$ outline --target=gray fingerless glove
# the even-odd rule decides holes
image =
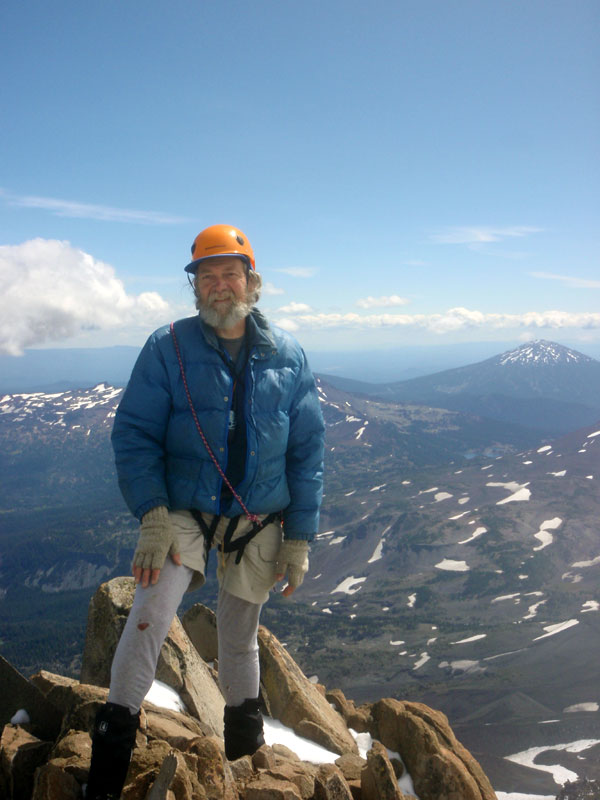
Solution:
[[[308,553],[309,551],[309,543],[305,540],[284,539],[280,548],[275,566],[275,575],[287,574],[289,585],[295,588],[299,586],[303,583],[304,577],[309,567]]]
[[[177,537],[169,520],[168,509],[164,506],[158,506],[153,508],[142,517],[140,534],[136,550],[133,559],[133,566],[145,569],[162,569],[168,553],[176,554],[179,549]]]

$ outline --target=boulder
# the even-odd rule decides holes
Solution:
[[[0,685],[3,689],[0,693],[0,729],[10,722],[16,712],[22,709],[26,710],[30,718],[29,729],[36,736],[44,740],[51,740],[55,738],[60,728],[61,722],[61,715],[36,687],[6,660],[0,655]]]
[[[208,800],[237,800],[239,796],[230,766],[224,755],[222,740],[212,736],[195,739],[187,745],[185,750],[186,758],[193,757],[194,768],[196,777],[202,785]]]
[[[64,737],[60,739],[52,750],[51,755],[53,762],[58,765],[65,771],[70,773],[81,784],[86,782],[91,759],[91,740],[90,736],[87,732],[71,730]]]
[[[417,793],[424,800],[496,800],[495,794],[487,777],[474,757],[458,742],[444,715],[420,703],[404,702],[392,699],[383,699],[372,705],[371,712],[373,719],[372,735],[390,749],[399,753],[411,776]]]
[[[365,705],[356,707],[354,701],[345,697],[344,693],[339,689],[334,689],[326,692],[326,697],[329,703],[340,713],[348,727],[359,733],[368,732],[372,725],[372,720],[370,712],[370,705]]]
[[[102,584],[94,594],[89,604],[86,633],[80,678],[81,682],[106,687],[110,686],[110,673],[113,656],[128,617],[135,591],[135,583],[133,578],[120,577]]]
[[[36,770],[34,780],[34,787],[31,800],[80,800],[81,796],[81,792],[80,785],[74,777],[63,769],[59,764],[50,761]]]
[[[62,735],[70,730],[91,731],[97,711],[106,700],[108,693],[106,689],[93,685],[81,684],[76,680],[57,675],[46,671],[41,671],[31,678],[31,682],[36,686],[60,713],[62,717]]]
[[[215,662],[218,657],[218,641],[216,615],[212,610],[200,603],[197,603],[186,611],[181,618],[182,624],[189,638],[199,654],[205,662]]]
[[[352,780],[356,780],[360,781],[362,771],[368,762],[363,758],[356,754],[346,753],[335,761],[336,766],[340,769],[347,781]]]
[[[243,800],[303,800],[296,786],[286,781],[275,778],[265,772],[261,772],[253,781],[246,786],[242,796]]]
[[[331,706],[325,697],[304,675],[296,663],[274,635],[261,625],[259,631],[259,644],[262,690],[267,695],[270,714],[295,731],[339,754],[347,752],[357,752],[356,744],[341,716]]]
[[[294,784],[298,790],[303,800],[312,800],[315,790],[315,778],[317,770],[314,766],[300,761],[296,758],[290,762],[282,761],[278,764],[267,771],[270,776],[278,780],[284,780]]]
[[[33,788],[33,777],[36,769],[45,763],[52,746],[51,742],[43,742],[19,726],[9,724],[4,727],[0,740],[0,796],[17,800],[30,800]]]
[[[175,617],[161,650],[157,667],[156,677],[178,692],[188,711],[207,726],[212,734],[222,735],[224,700],[209,668],[198,654],[177,617]],[[86,637],[81,674],[81,681],[107,687],[110,681],[110,668],[113,656],[133,601],[135,586],[133,578],[116,578],[101,585],[90,602]]]
[[[406,797],[399,788],[396,776],[385,749],[380,742],[374,742],[367,755],[367,763],[361,774],[361,800],[405,800]]]
[[[339,768],[333,764],[323,764],[318,768],[315,783],[315,787],[314,800],[353,800],[351,790]]]

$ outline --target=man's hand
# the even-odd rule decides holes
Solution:
[[[132,569],[136,584],[141,582],[144,589],[150,584],[156,584],[168,552],[175,564],[180,566],[181,562],[177,538],[169,521],[168,509],[164,506],[157,506],[149,511],[142,517],[140,535],[135,553],[133,558]]]
[[[282,592],[283,596],[288,596],[292,594],[298,586],[302,584],[305,575],[308,570],[309,566],[308,554],[309,550],[309,543],[305,540],[284,539],[280,548],[275,566],[275,575],[276,581],[282,580],[287,573],[288,584]]]

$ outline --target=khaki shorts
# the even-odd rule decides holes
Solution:
[[[239,564],[235,563],[237,553],[218,553],[218,562],[217,575],[220,586],[232,595],[252,603],[261,604],[265,603],[275,582],[275,564],[283,537],[280,523],[271,523],[264,528],[246,545]],[[184,565],[195,571],[188,592],[199,588],[205,583],[206,565],[205,538],[191,511],[181,510],[169,512],[169,518],[178,537],[181,560]],[[230,520],[222,516],[216,529],[213,541],[213,548],[221,543]],[[232,541],[248,532],[253,524],[244,516],[240,516]],[[209,514],[203,513],[203,518],[208,526],[213,517]],[[267,515],[258,515],[259,520],[263,520]]]

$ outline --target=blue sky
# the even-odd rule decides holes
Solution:
[[[543,338],[582,344],[600,341],[600,279],[598,238],[600,5],[594,0],[455,1],[355,0],[220,2],[109,0],[91,3],[6,1],[0,8],[2,88],[0,199],[0,352],[19,354],[24,347],[140,344],[156,326],[193,311],[183,269],[195,234],[210,223],[237,224],[250,237],[266,287],[261,304],[271,320],[291,330],[310,351],[474,341]]]

